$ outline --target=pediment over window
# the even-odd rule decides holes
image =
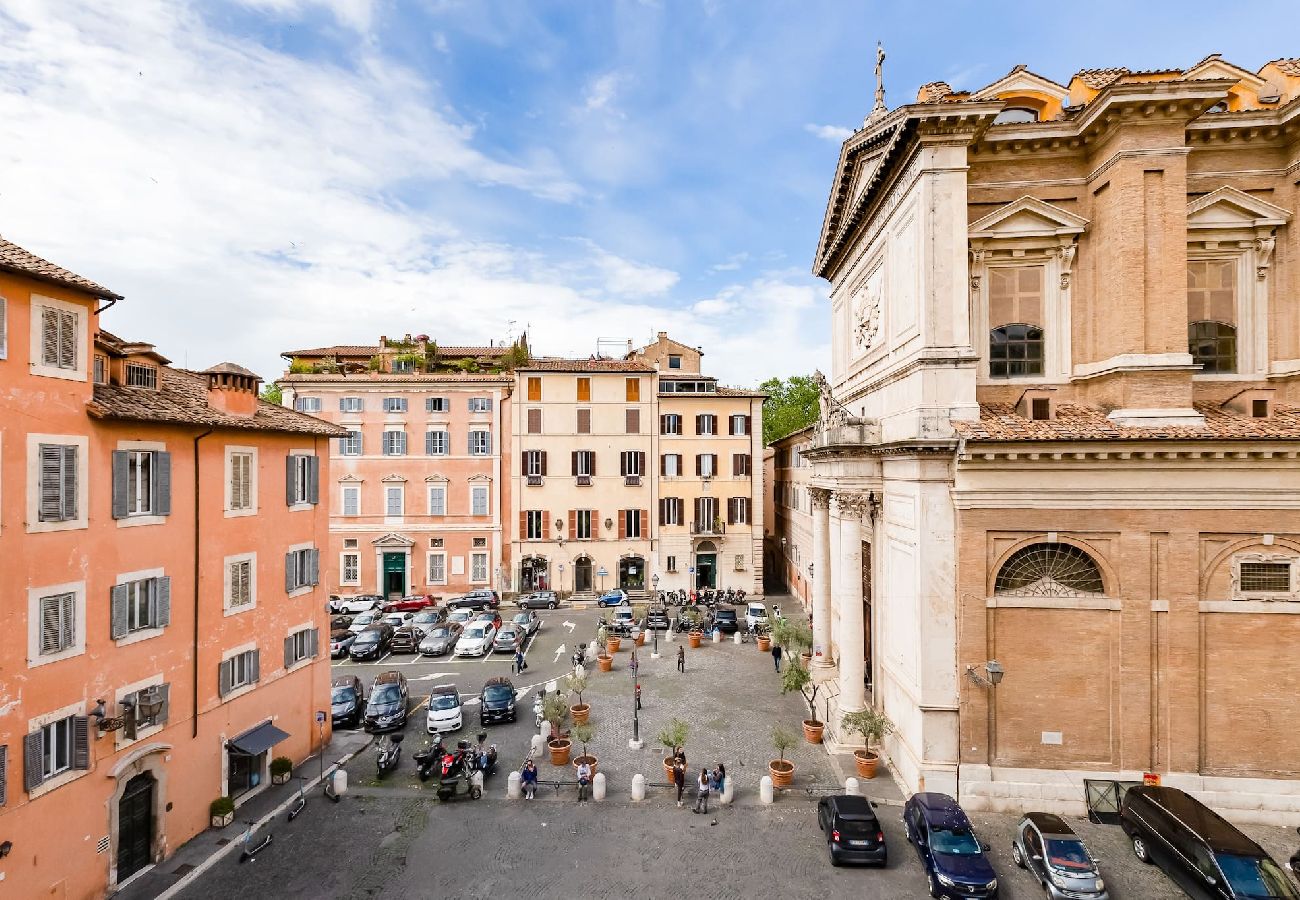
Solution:
[[[1068,97],[1068,88],[1031,71],[1019,64],[1003,77],[975,92],[972,96],[977,99],[1005,98],[1009,95],[1027,93],[1031,95],[1035,93],[1046,94],[1062,101]]]
[[[481,473],[468,477],[467,481],[471,483],[490,483],[492,480],[491,476]]]
[[[1023,238],[1062,238],[1080,234],[1087,228],[1088,220],[1047,202],[1028,196],[1024,196],[986,215],[969,226],[969,235],[972,241]]]
[[[362,483],[364,479],[352,474],[348,474],[337,479],[341,483]]]
[[[435,473],[426,477],[424,480],[429,483],[437,482],[438,483],[446,483],[450,480],[443,475]]]
[[[1286,210],[1234,188],[1225,186],[1201,197],[1189,204],[1187,208],[1187,228],[1191,229],[1273,228],[1286,223],[1291,214]]]
[[[381,482],[386,483],[405,483],[408,479],[398,474],[394,473],[386,476],[381,479]]]
[[[398,547],[409,548],[414,546],[414,541],[402,535],[394,533],[388,533],[372,541],[372,545],[378,547]]]

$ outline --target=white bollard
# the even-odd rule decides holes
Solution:
[[[721,641],[721,631],[715,628],[712,633],[712,639],[715,644]]]
[[[592,796],[595,801],[601,801],[605,799],[606,795],[606,778],[604,773],[597,772],[592,780]]]
[[[855,777],[848,777],[845,782],[845,794],[852,796],[861,796],[862,794],[859,780]]]
[[[482,771],[475,771],[471,777],[471,786],[477,788],[481,793],[484,783],[484,776]]]
[[[722,805],[729,805],[734,801],[735,783],[734,779],[729,773],[725,779],[721,799]]]
[[[666,630],[666,642],[671,643],[675,641],[675,630],[671,627]]]
[[[332,793],[336,796],[342,796],[346,794],[348,786],[348,775],[347,770],[341,767],[334,770],[333,777]]]
[[[521,786],[521,773],[517,771],[512,771],[509,775],[507,783],[507,799],[520,799],[522,795]]]
[[[545,750],[547,739],[549,735],[549,723],[544,722],[542,728],[544,733],[532,736],[530,745],[531,753],[535,759],[540,758]]]
[[[641,801],[645,799],[646,791],[646,781],[644,776],[640,773],[633,775],[631,791],[631,801]]]
[[[738,631],[733,634],[733,641],[736,645],[740,645],[742,642],[742,638],[741,633]]]
[[[760,781],[760,802],[769,806],[773,801],[773,785],[770,775],[764,775]]]
[[[543,746],[548,742],[551,731],[551,723],[544,719],[539,729],[537,737],[540,737],[542,742]]]

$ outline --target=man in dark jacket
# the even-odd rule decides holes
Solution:
[[[676,787],[677,801],[677,806],[680,808],[683,804],[683,794],[685,783],[685,762],[679,759],[675,763],[673,769],[673,780]]]
[[[779,644],[774,643],[771,651],[774,661],[775,669],[778,673],[781,670],[782,648]]]

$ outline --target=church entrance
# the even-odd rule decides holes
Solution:
[[[593,591],[593,570],[591,558],[583,556],[574,561],[574,592],[579,593],[588,593]]]

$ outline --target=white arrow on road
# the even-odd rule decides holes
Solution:
[[[558,662],[558,660],[565,651],[567,647],[562,643],[557,649],[555,654],[555,658],[553,662]]]
[[[570,622],[566,620],[563,624],[571,633],[576,626],[576,623]]]
[[[455,676],[459,673],[453,672],[440,672],[416,677],[408,680],[413,681],[435,680],[439,678]]]

